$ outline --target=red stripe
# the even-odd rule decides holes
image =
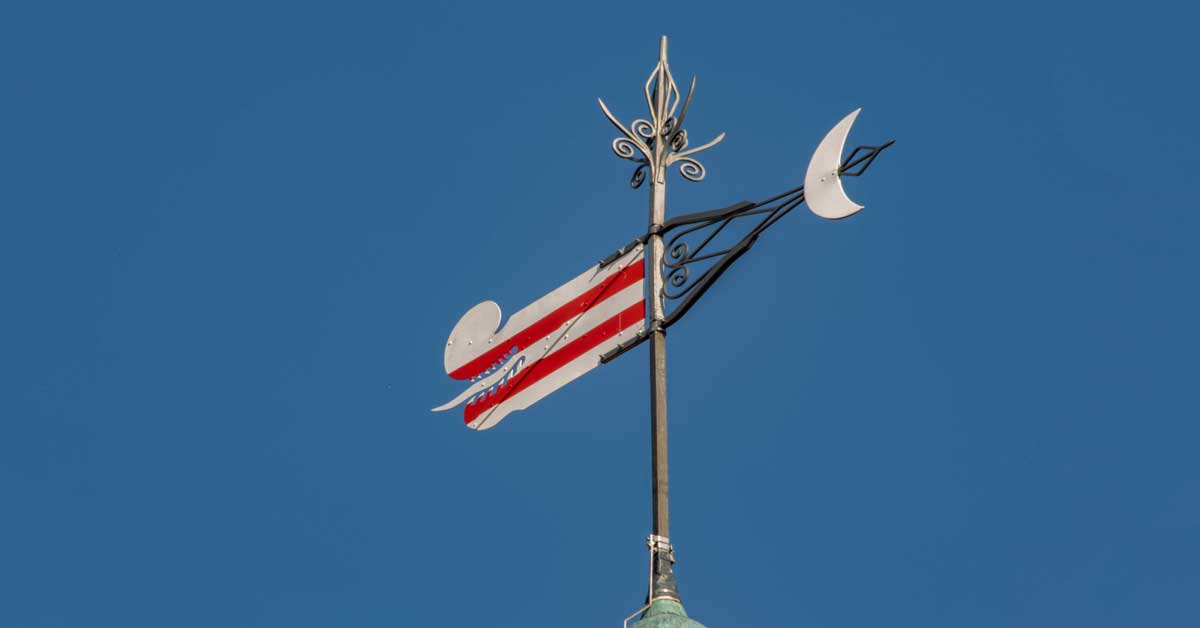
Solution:
[[[502,360],[515,344],[519,352],[553,333],[556,329],[576,316],[588,310],[606,298],[644,278],[644,265],[639,257],[638,263],[629,266],[538,320],[516,334],[510,339],[500,343],[492,349],[452,372],[450,376],[456,379],[468,379],[481,373]]]
[[[566,364],[593,349],[608,338],[643,320],[645,303],[643,299],[583,334],[557,351],[534,363],[517,374],[508,382],[498,387],[485,398],[473,400],[464,409],[465,422],[469,424],[481,414],[553,373]]]

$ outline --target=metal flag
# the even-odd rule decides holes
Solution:
[[[492,427],[511,413],[526,408],[601,364],[600,356],[627,340],[643,333],[645,322],[644,260],[642,243],[636,241],[511,316],[501,329],[501,310],[494,301],[485,301],[469,309],[453,328],[445,345],[444,363],[447,374],[455,379],[472,381],[471,385],[451,401],[432,410],[444,411],[464,403],[464,422],[476,431]]]

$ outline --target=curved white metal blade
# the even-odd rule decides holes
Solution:
[[[479,303],[466,312],[455,325],[447,341],[444,354],[444,364],[448,374],[473,357],[486,349],[489,337],[499,329],[502,313],[498,304],[490,300]]]
[[[841,164],[845,140],[861,108],[853,111],[839,122],[823,139],[811,158],[805,177],[804,184],[805,200],[812,212],[820,217],[833,220],[844,218],[861,210],[864,206],[856,204],[845,194],[838,171]]]

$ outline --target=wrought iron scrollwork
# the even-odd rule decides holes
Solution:
[[[678,303],[667,314],[663,324],[669,325],[687,312],[733,262],[752,247],[760,234],[804,201],[803,185],[758,203],[743,202],[720,210],[687,215],[670,220],[664,226],[664,232],[677,230],[667,241],[662,267],[665,301]],[[738,227],[729,228],[740,221],[751,225],[736,241],[729,237]]]
[[[751,248],[762,233],[805,201],[804,187],[800,186],[759,202],[743,202],[721,209],[682,215],[668,220],[654,232],[666,237],[662,268],[664,301],[675,303],[662,322],[663,327],[668,327],[684,315],[738,258]],[[871,165],[880,152],[894,143],[889,141],[879,146],[859,146],[852,151],[839,168],[839,176],[859,176]],[[638,336],[601,356],[602,362],[607,362],[643,342],[646,336]],[[612,262],[631,247],[646,242],[651,234],[647,233],[599,262],[602,267]],[[729,227],[740,221],[752,225],[734,242],[720,238],[737,232]]]
[[[599,103],[604,115],[622,134],[612,141],[612,150],[618,157],[638,163],[629,183],[635,189],[641,186],[648,174],[657,182],[664,182],[666,170],[678,162],[681,176],[690,181],[701,181],[706,173],[704,166],[692,156],[715,145],[724,139],[724,132],[706,144],[689,149],[688,135],[683,126],[697,81],[693,78],[680,109],[680,92],[665,60],[660,60],[646,81],[644,92],[651,119],[636,119],[627,127],[620,123],[600,98]],[[662,94],[658,93],[660,84],[665,86]]]
[[[664,233],[682,228],[667,240],[662,270],[664,277],[663,295],[667,301],[679,301],[678,305],[666,316],[664,324],[669,325],[687,312],[691,307],[734,261],[752,247],[761,233],[772,226],[805,200],[804,190],[801,186],[757,203],[743,202],[724,209],[681,216],[667,221],[663,228]],[[843,162],[839,169],[839,176],[859,176],[871,165],[880,152],[894,143],[889,141],[879,146],[860,146],[855,148]],[[726,229],[737,220],[760,217],[742,237],[731,244],[719,245],[714,244]],[[694,274],[691,268],[707,262],[703,271]]]

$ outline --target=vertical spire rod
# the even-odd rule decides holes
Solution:
[[[665,196],[666,190],[665,159],[671,148],[662,136],[654,138],[652,161],[659,166],[650,178],[649,203],[649,255],[646,255],[647,296],[650,343],[650,392],[652,499],[652,533],[651,546],[652,574],[650,598],[668,597],[678,599],[672,566],[673,553],[669,551],[658,551],[659,543],[669,544],[669,496],[666,381],[666,339],[662,323],[665,317],[662,266],[664,243],[658,232],[665,219]],[[667,67],[667,36],[660,39],[659,62],[661,66],[654,89],[654,106],[661,120],[665,120],[670,88]]]
[[[689,181],[701,181],[706,171],[694,155],[723,141],[724,132],[701,146],[690,147],[683,124],[695,85],[695,78],[683,99],[668,67],[666,35],[660,38],[659,58],[643,89],[651,119],[636,119],[628,127],[619,121],[600,98],[599,105],[605,116],[621,134],[610,145],[617,156],[637,163],[629,184],[636,190],[649,178],[648,227],[645,250],[647,331],[644,340],[650,341],[650,376],[652,533],[648,539],[651,552],[651,578],[649,598],[679,601],[673,571],[674,554],[669,540],[670,526],[668,496],[666,366],[664,263],[665,249],[661,231],[665,220],[666,173],[672,165],[678,165],[680,174]]]

